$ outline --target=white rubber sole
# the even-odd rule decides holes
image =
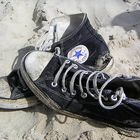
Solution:
[[[11,110],[22,109],[32,107],[41,103],[40,102],[34,95],[33,97],[31,97],[20,99],[15,100],[7,99],[0,99],[0,109],[6,109]]]

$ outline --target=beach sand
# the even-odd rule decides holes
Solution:
[[[111,74],[118,74],[135,75],[140,76],[140,0],[73,0],[69,1],[61,0],[32,0],[28,1],[24,0],[0,0],[0,76],[4,76],[10,73],[13,65],[14,60],[20,53],[20,57],[30,50],[35,46],[36,42],[41,34],[47,30],[50,22],[52,18],[63,15],[68,14],[73,14],[81,12],[87,13],[93,27],[97,29],[100,34],[102,35],[109,47],[111,54],[114,58],[114,65],[110,70],[106,71]],[[41,104],[37,106],[27,109],[14,111],[0,110],[0,140],[139,140],[140,138],[132,138],[119,134],[115,129],[100,125],[96,122],[87,122],[75,119],[60,115]],[[17,63],[14,67],[18,67]]]

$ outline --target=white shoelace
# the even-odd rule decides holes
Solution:
[[[103,72],[97,71],[92,72],[90,71],[81,70],[77,70],[73,75],[70,81],[70,87],[69,85],[70,93],[71,95],[75,95],[77,94],[75,89],[74,88],[76,78],[79,74],[79,88],[81,93],[81,97],[86,99],[88,94],[95,99],[98,99],[100,105],[105,109],[113,109],[119,106],[122,102],[122,101],[126,99],[126,96],[124,92],[123,87],[119,87],[116,91],[115,94],[111,95],[111,100],[117,103],[113,104],[115,105],[108,106],[103,103],[102,98],[106,101],[109,99],[106,97],[104,97],[103,92],[105,88],[111,81],[117,77],[121,77],[119,76],[110,77],[105,83],[104,83],[100,89],[98,89],[97,84],[97,80],[99,75],[104,79],[106,79]],[[79,66],[75,64],[71,64],[71,66],[69,66],[63,75],[62,80],[62,92],[66,92],[67,90],[66,83],[66,79],[68,72],[72,69],[77,69],[78,67]],[[71,62],[68,60],[66,60],[59,69],[55,76],[55,77],[51,85],[54,87],[56,87],[58,85],[58,81],[61,74],[65,66]],[[87,93],[85,93],[83,87],[82,83],[82,79],[85,74],[89,76],[88,77],[86,83],[86,89]],[[89,82],[92,77],[93,77],[93,86],[95,93],[92,93],[89,88]]]

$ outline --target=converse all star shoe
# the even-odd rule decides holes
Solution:
[[[56,52],[70,59],[79,63],[87,65],[88,67],[95,68],[99,70],[101,70],[105,68],[109,63],[111,59],[110,52],[105,42],[101,36],[95,31],[91,25],[88,19],[86,14],[82,13],[78,14],[66,16],[55,18],[51,21],[49,32],[49,33],[44,35],[38,42],[36,46],[36,48],[40,50],[41,51],[49,51],[53,52],[58,51]],[[19,73],[19,70],[17,70],[12,72],[11,73],[8,77],[3,78],[2,77],[0,82],[1,86],[0,93],[1,91],[0,98],[0,108],[9,109],[25,108],[28,107],[38,104],[38,100],[36,99],[32,93],[28,88],[22,79],[22,77]],[[35,66],[34,66],[30,69],[34,69]]]
[[[92,68],[97,68],[95,69],[101,70],[105,68],[109,63],[112,57],[110,56],[110,52],[104,40],[101,35],[99,35],[95,29],[91,25],[87,16],[88,15],[84,13],[80,13],[80,14],[71,15],[54,18],[51,22],[49,32],[42,36],[38,42],[36,46],[37,49],[43,51],[49,51],[53,52],[56,51],[63,56],[68,57],[68,58],[81,64],[84,64]]]
[[[58,112],[71,117],[82,118],[89,120],[95,120],[102,123],[109,125],[121,132],[133,136],[138,136],[140,131],[140,77],[126,77],[122,75],[118,76],[111,77],[103,72],[96,71],[85,66],[60,55],[44,52],[39,51],[35,51],[26,55],[24,58],[20,68],[21,74],[24,80],[33,93],[45,104],[52,109]]]

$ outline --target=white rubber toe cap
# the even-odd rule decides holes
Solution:
[[[52,58],[54,54],[52,53],[40,51],[36,51],[32,52],[26,56],[25,61],[25,65],[26,71],[30,77],[33,81],[37,80],[40,76],[44,69],[50,61]]]

